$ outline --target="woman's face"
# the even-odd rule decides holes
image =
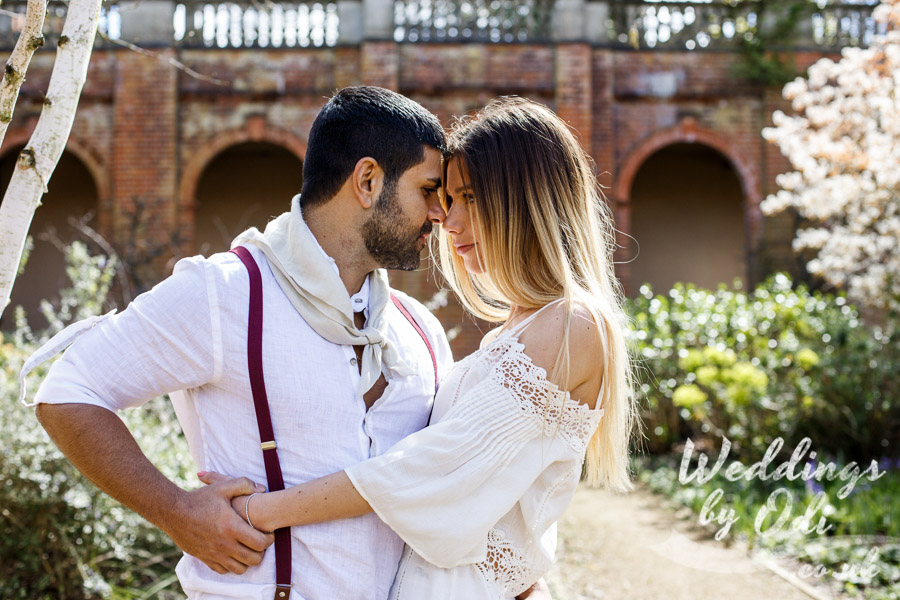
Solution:
[[[442,224],[442,228],[448,235],[455,252],[462,257],[466,269],[469,273],[476,274],[484,273],[484,268],[479,249],[480,238],[474,213],[476,200],[468,183],[470,181],[466,167],[461,161],[454,157],[449,159],[447,167],[447,180],[445,184],[445,209],[447,215]]]

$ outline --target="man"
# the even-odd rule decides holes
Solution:
[[[432,358],[420,334],[392,302],[383,268],[416,269],[431,228],[445,217],[438,200],[444,132],[436,118],[417,103],[380,87],[341,89],[322,109],[311,128],[303,171],[304,184],[290,211],[271,221],[263,234],[253,229],[237,238],[259,265],[263,281],[263,371],[284,480],[288,486],[337,471],[381,452],[427,423],[436,382]],[[186,554],[176,569],[187,595],[206,599],[274,597],[275,552],[264,552],[273,538],[254,529],[231,508],[230,498],[256,491],[251,481],[266,482],[247,364],[249,275],[236,255],[225,253],[181,260],[172,276],[139,298],[122,313],[97,323],[54,365],[36,397],[38,418],[67,457],[94,483],[165,531]],[[292,530],[292,597],[313,600],[386,598],[402,551],[402,541],[373,514],[368,516]],[[176,409],[199,467],[245,478],[192,491],[182,491],[150,464],[114,412],[180,389]],[[438,321],[413,299],[395,292],[429,339],[441,374],[452,364],[449,346]]]

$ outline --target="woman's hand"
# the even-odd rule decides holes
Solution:
[[[217,472],[209,471],[202,471],[197,474],[201,482],[208,485],[232,480],[233,478]],[[249,495],[242,495],[240,496],[234,496],[231,500],[232,508],[247,522]],[[249,524],[256,529],[265,533],[271,533],[261,529],[252,523],[252,513]],[[265,491],[264,486],[254,483],[254,485],[261,493]]]
[[[282,490],[258,495],[250,501],[249,509],[251,525],[259,531],[267,532],[286,527],[298,526],[360,516],[371,513],[372,509],[364,498],[357,491],[344,471],[335,473]],[[231,477],[210,471],[197,473],[202,483],[211,484],[231,481]],[[233,509],[247,521],[247,495],[235,497],[232,501]],[[256,484],[262,491],[265,488]]]
[[[517,596],[517,600],[525,600],[526,598],[530,600],[552,600],[549,588],[544,578],[542,578],[530,588],[521,594]]]

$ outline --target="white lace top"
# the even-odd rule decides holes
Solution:
[[[439,599],[495,600],[512,597],[526,590],[551,567],[556,545],[556,521],[570,502],[580,476],[586,446],[604,411],[580,404],[548,380],[545,370],[533,364],[516,335],[535,315],[483,345],[481,349],[457,363],[442,383],[435,401],[431,426],[406,438],[384,454],[345,470],[355,486],[379,516],[408,544],[389,598],[406,600]]]

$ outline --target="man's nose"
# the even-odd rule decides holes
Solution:
[[[429,202],[427,216],[429,221],[434,224],[440,224],[444,221],[446,214],[443,209],[440,202],[436,200]]]

